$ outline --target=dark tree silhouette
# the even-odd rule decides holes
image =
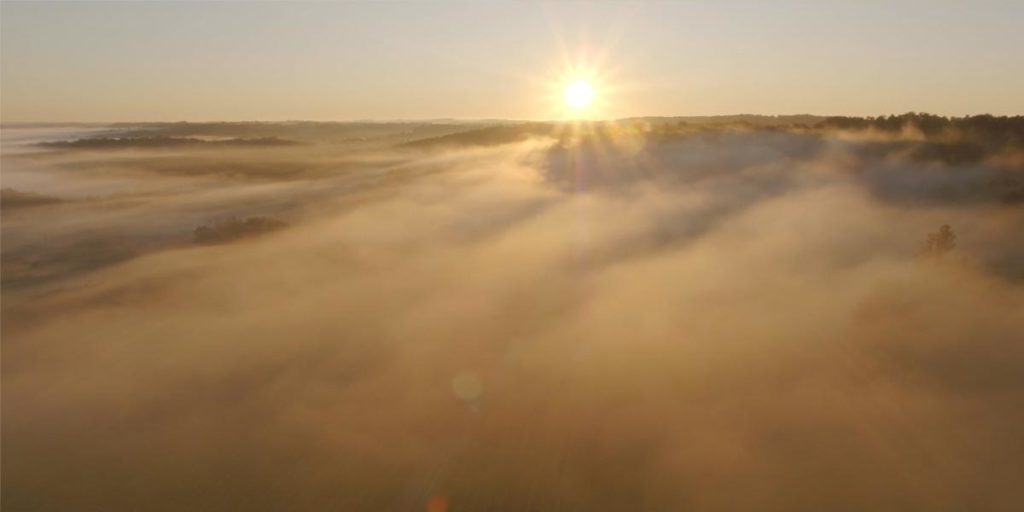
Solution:
[[[927,238],[922,249],[922,254],[929,256],[940,257],[949,252],[956,247],[956,236],[950,225],[946,224],[941,226],[937,232],[928,234]]]

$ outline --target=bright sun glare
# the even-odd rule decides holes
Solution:
[[[565,89],[565,100],[566,104],[574,109],[580,110],[591,104],[595,96],[595,92],[592,86],[587,82],[583,80],[576,80],[568,85]]]

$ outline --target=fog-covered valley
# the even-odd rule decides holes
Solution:
[[[655,118],[573,123],[166,123],[75,126],[3,126],[2,168],[4,505],[14,510],[419,510],[442,503],[451,510],[1015,510],[1024,496],[1024,130],[1021,118],[907,116],[874,119],[793,117]]]

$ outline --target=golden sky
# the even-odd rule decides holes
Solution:
[[[1024,113],[1024,5],[1020,2],[830,2],[418,3],[150,3],[36,3],[2,2],[2,121],[311,120],[474,118],[548,119],[563,116],[562,91],[579,73],[590,75],[596,94],[590,117],[756,113],[869,115],[916,110],[951,115],[979,113],[1016,114]]]

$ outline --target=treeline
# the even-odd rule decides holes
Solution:
[[[1024,150],[1024,116],[995,116],[986,114],[961,117],[949,117],[923,113],[910,112],[905,114],[863,117],[795,115],[769,116],[747,114],[719,116],[629,118],[617,120],[447,123],[425,122],[353,122],[321,123],[317,122],[251,123],[156,123],[133,125],[111,125],[113,131],[104,136],[77,140],[40,143],[45,147],[71,149],[160,148],[187,147],[277,147],[308,143],[332,143],[375,140],[381,144],[423,148],[442,146],[487,146],[518,142],[534,137],[554,138],[564,143],[640,136],[654,140],[737,132],[780,132],[822,134],[838,131],[858,131],[891,134],[893,139],[916,139],[906,134],[923,135],[928,142],[965,145],[957,153],[986,153],[995,149]],[[203,137],[229,137],[234,138],[209,140]]]
[[[15,208],[20,208],[60,203],[64,201],[59,198],[31,192],[21,191],[13,188],[5,187],[0,190],[0,208],[5,210]]]
[[[210,224],[197,227],[194,231],[194,240],[196,244],[208,245],[226,243],[249,237],[270,233],[288,227],[286,222],[268,217],[257,216],[243,219],[232,217],[219,220]]]
[[[249,138],[235,138],[223,140],[207,140],[195,138],[150,136],[146,137],[102,137],[88,138],[64,141],[44,142],[38,144],[44,147],[68,149],[105,149],[138,148],[152,149],[158,148],[199,147],[278,147],[299,145],[299,142],[273,137]]]
[[[847,117],[841,116],[829,117],[817,123],[814,128],[824,130],[873,130],[895,134],[908,130],[915,130],[929,137],[935,137],[952,133],[963,135],[972,135],[992,141],[1021,143],[1024,139],[1024,116],[995,116],[987,114],[961,117],[949,117],[923,113],[910,112],[905,114],[871,117]]]
[[[153,136],[183,138],[198,137],[267,138],[278,138],[307,143],[332,143],[362,141],[377,139],[397,139],[402,141],[437,136],[462,131],[484,125],[480,123],[430,122],[329,122],[292,121],[288,122],[231,122],[125,123],[109,125],[112,136],[132,138]]]

